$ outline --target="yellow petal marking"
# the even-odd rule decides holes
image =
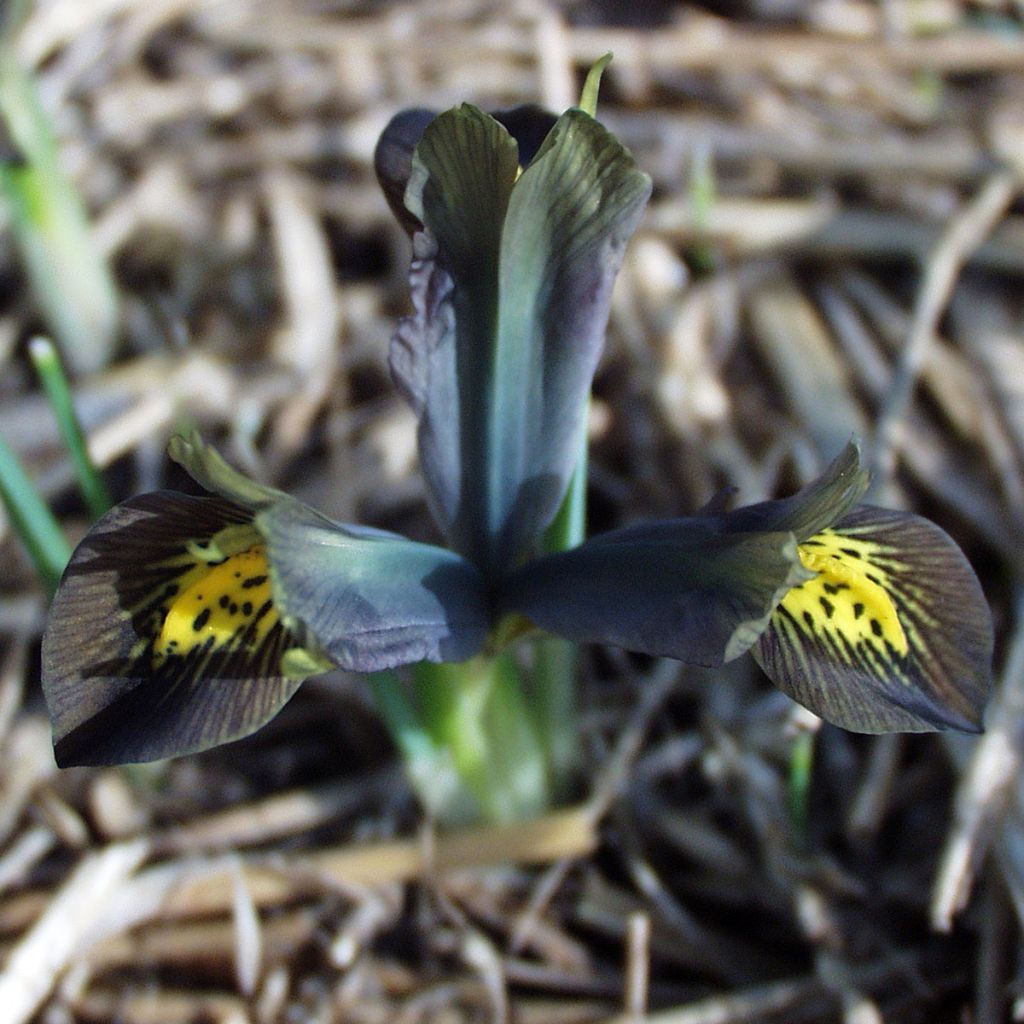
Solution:
[[[265,548],[256,545],[213,564],[205,563],[198,564],[182,579],[180,589],[168,606],[164,621],[153,647],[153,662],[158,667],[169,655],[183,656],[213,640],[212,646],[247,653],[257,650],[279,619],[272,602],[271,586]]]
[[[870,542],[827,529],[799,545],[798,551],[803,567],[816,573],[815,577],[793,588],[783,599],[780,607],[789,614],[800,628],[820,636],[841,636],[847,644],[837,646],[839,650],[867,646],[884,649],[901,658],[909,653],[909,645],[894,602],[885,585],[886,574],[872,558],[874,545]]]

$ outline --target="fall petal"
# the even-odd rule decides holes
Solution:
[[[150,760],[204,749],[253,732],[277,713],[300,683],[281,668],[288,651],[306,655],[297,639],[282,623],[271,598],[260,541],[246,509],[222,499],[161,492],[136,497],[114,508],[99,521],[76,549],[54,601],[42,646],[42,681],[53,724],[55,752],[59,764],[103,764]]]
[[[955,543],[937,526],[915,515],[861,505],[830,528],[800,544],[801,559],[816,575],[785,596],[753,653],[769,676],[786,693],[827,720],[854,731],[872,733],[892,731],[979,730],[983,704],[990,688],[993,636],[990,616],[977,578]]]

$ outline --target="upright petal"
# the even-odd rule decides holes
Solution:
[[[613,283],[627,239],[636,227],[651,185],[623,147],[593,119],[575,109],[560,117],[520,177],[516,142],[496,120],[466,104],[431,121],[417,146],[405,205],[427,228],[417,240],[412,279],[415,314],[401,325],[393,346],[392,367],[396,380],[420,416],[420,454],[436,518],[452,545],[493,577],[515,564],[532,546],[557,509],[575,463],[587,392],[601,350]]]
[[[423,224],[405,207],[405,193],[411,173],[413,153],[426,127],[437,113],[428,109],[414,108],[401,111],[393,117],[385,128],[375,148],[374,159],[375,172],[388,204],[396,218],[410,235],[421,229]]]
[[[990,688],[993,638],[990,616],[978,581],[960,550],[941,529],[919,516],[861,505],[833,526],[800,543],[803,564],[816,575],[786,594],[753,652],[769,676],[786,693],[827,720],[857,732],[957,730],[978,731],[983,704]]]

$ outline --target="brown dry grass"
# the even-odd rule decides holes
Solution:
[[[794,487],[855,431],[866,440],[885,502],[924,511],[954,534],[974,561],[992,601],[998,629],[998,688],[981,741],[855,737],[827,728],[820,731],[807,834],[794,833],[785,795],[793,735],[814,725],[770,689],[747,661],[712,674],[591,651],[584,682],[585,776],[602,780],[578,811],[509,831],[438,837],[425,830],[357,679],[334,676],[309,684],[270,728],[233,747],[147,769],[56,771],[37,685],[37,645],[46,603],[17,544],[1,526],[0,649],[0,1022],[228,1023],[513,1021],[517,1024],[813,1022],[996,1022],[1024,1015],[1018,960],[1024,881],[1022,798],[1024,467],[1024,223],[1019,212],[1024,54],[1020,8],[993,0],[742,0],[726,5],[454,0],[430,4],[312,0],[40,0],[21,37],[21,58],[38,69],[72,169],[124,292],[124,340],[114,363],[76,386],[92,450],[120,497],[177,481],[161,454],[170,428],[189,418],[247,471],[287,486],[331,514],[427,535],[411,420],[387,380],[387,337],[405,302],[406,245],[371,180],[371,147],[388,116],[403,105],[572,103],[587,64],[614,49],[600,112],[655,178],[656,196],[621,277],[593,414],[593,527],[692,510],[727,481],[747,500]],[[38,323],[6,234],[0,231],[0,431],[28,464],[74,536],[87,524],[22,346]],[[718,197],[708,208],[693,199],[711,167]]]

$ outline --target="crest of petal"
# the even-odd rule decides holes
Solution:
[[[307,675],[322,669],[277,615],[266,582],[263,550],[247,509],[222,499],[160,492],[136,497],[114,508],[96,523],[73,554],[54,600],[42,646],[42,681],[53,727],[55,754],[59,765],[120,763],[151,760],[197,751],[249,734],[269,720],[293,694],[302,676],[284,670],[287,655],[300,655]]]
[[[420,453],[435,515],[451,544],[493,576],[512,566],[531,548],[558,508],[576,460],[586,398],[603,342],[613,284],[626,242],[638,224],[651,184],[622,146],[592,118],[575,109],[559,118],[520,177],[516,142],[495,119],[465,105],[441,115],[428,125],[415,153],[405,205],[427,228],[417,240],[412,279],[415,313],[400,328],[393,345],[392,367],[396,380],[420,416]]]
[[[469,562],[450,551],[379,530],[336,524],[296,500],[281,501],[257,514],[256,523],[266,539],[275,598],[286,623],[303,625],[335,664],[352,671],[370,672],[419,661],[462,661],[480,651],[488,628],[488,607],[480,574]]]
[[[180,464],[199,485],[208,491],[249,509],[261,508],[287,497],[284,492],[258,483],[248,478],[228,464],[216,449],[206,444],[196,430],[171,436],[168,446],[168,453],[173,460]]]
[[[802,541],[835,522],[852,509],[864,494],[869,484],[869,473],[861,462],[859,444],[852,440],[833,461],[822,475],[788,498],[767,501],[740,508],[726,514],[727,528],[732,531],[781,530],[793,533],[798,541]]]
[[[512,575],[501,588],[500,605],[504,612],[517,612],[546,630],[574,641],[602,643],[652,655],[672,657],[693,664],[716,666],[737,657],[757,641],[778,601],[790,588],[809,576],[799,563],[795,541],[790,533],[726,533],[720,519],[695,517],[633,527],[604,534],[574,549],[537,560]]]
[[[801,559],[815,575],[784,597],[753,652],[769,676],[786,694],[827,720],[856,732],[979,730],[982,707],[990,689],[993,640],[991,617],[977,578],[959,548],[939,527],[915,515],[861,505],[832,526],[800,544]]]

